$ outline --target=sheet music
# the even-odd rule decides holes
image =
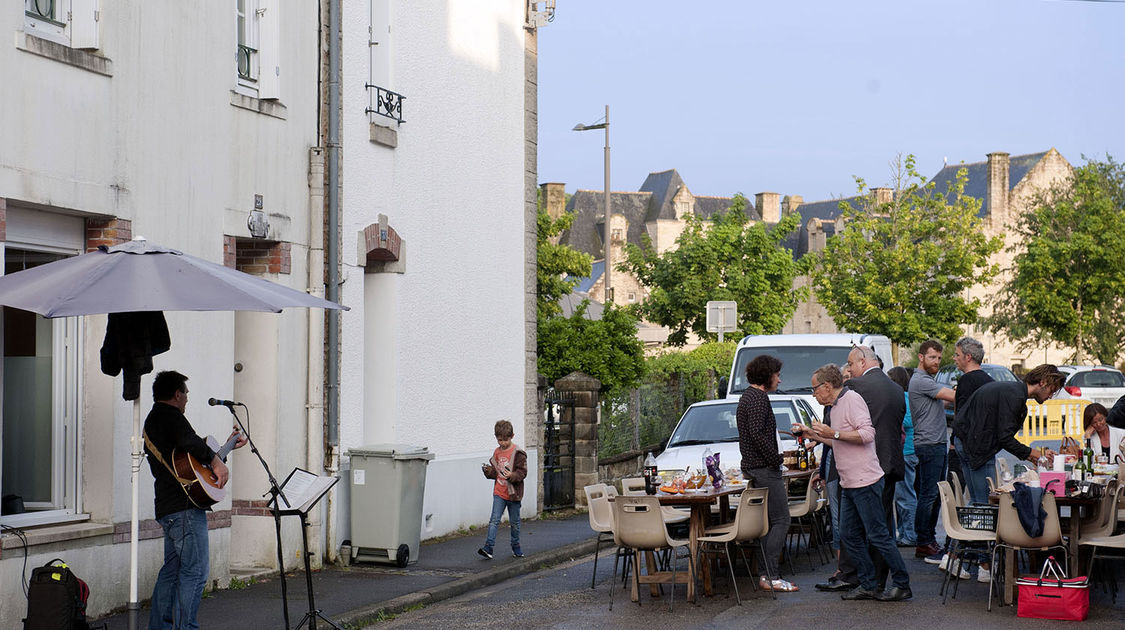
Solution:
[[[284,496],[280,504],[282,510],[296,509],[302,512],[307,512],[317,500],[337,482],[339,478],[332,476],[318,476],[308,471],[296,467],[280,486]]]

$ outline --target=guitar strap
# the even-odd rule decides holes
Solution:
[[[155,457],[170,473],[177,482],[184,486],[185,490],[197,480],[194,479],[186,479],[178,476],[175,470],[163,457],[160,451],[151,440],[145,431],[143,437],[145,443],[149,450]]]

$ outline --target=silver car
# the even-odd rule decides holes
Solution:
[[[1064,385],[1065,392],[1074,397],[1100,403],[1108,408],[1113,406],[1120,397],[1125,396],[1125,376],[1119,370],[1106,366],[1077,366],[1068,365],[1059,366],[1059,370],[1068,375]]]
[[[738,399],[724,399],[699,402],[690,406],[675,427],[664,450],[656,459],[659,470],[684,470],[689,467],[700,470],[703,466],[703,454],[708,449],[720,455],[720,465],[723,470],[740,467],[741,457],[739,447],[736,415]],[[796,449],[798,443],[789,432],[793,424],[811,425],[816,416],[801,395],[770,394],[769,398],[776,421],[779,452]],[[819,450],[815,451],[819,459]]]

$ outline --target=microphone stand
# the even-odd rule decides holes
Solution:
[[[270,486],[269,491],[261,496],[271,495],[271,509],[275,522],[277,546],[277,552],[283,604],[283,613],[286,630],[289,630],[290,626],[287,596],[287,586],[284,567],[281,527],[281,511],[278,498],[288,501],[266,462],[256,447],[248,431],[234,409],[234,404],[226,405],[234,418],[238,427],[246,438],[251,451],[257,458],[264,470],[268,478]],[[245,409],[247,407],[241,403],[236,403]]]

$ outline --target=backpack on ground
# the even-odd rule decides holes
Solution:
[[[41,567],[33,569],[28,588],[28,609],[27,616],[24,620],[24,630],[87,630],[86,611],[89,589],[86,583],[77,577],[61,559],[54,559]]]

